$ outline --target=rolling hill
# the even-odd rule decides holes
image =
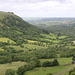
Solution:
[[[34,26],[25,21],[20,17],[16,15],[12,12],[4,12],[0,11],[0,37],[6,37],[15,41],[22,39],[27,39],[31,40],[31,39],[35,40],[35,37],[40,37],[40,33],[45,33],[47,32]]]
[[[69,68],[73,65],[62,66],[67,63],[71,63],[72,61],[72,57],[75,53],[75,46],[72,41],[74,36],[72,37],[70,37],[66,34],[69,33],[70,31],[73,35],[75,34],[71,32],[73,31],[74,33],[74,30],[70,30],[74,28],[75,28],[73,25],[75,23],[72,19],[72,21],[70,21],[71,19],[53,19],[51,20],[39,18],[35,19],[36,18],[32,18],[33,21],[30,21],[33,23],[31,24],[25,21],[20,17],[16,15],[12,12],[4,12],[0,11],[0,64],[1,70],[0,75],[5,75],[5,72],[10,69],[16,72],[15,74],[18,75],[16,74],[22,72],[24,73],[20,75],[26,74],[24,75],[31,75],[29,74],[37,75],[39,71],[39,75],[48,75],[50,73],[55,74],[67,69],[68,68]],[[59,66],[53,66],[53,62],[52,61],[56,58],[57,58],[59,63]],[[48,66],[44,67],[43,64],[43,63],[46,62],[46,61],[52,64],[50,65],[52,66]],[[27,65],[27,69],[25,72],[24,66]],[[19,70],[19,69],[23,67],[23,68],[22,71]],[[66,33],[65,31],[65,30],[67,31]],[[65,32],[65,33],[65,34],[61,34],[64,33]],[[55,29],[57,28],[58,30]],[[52,27],[53,25],[53,29]],[[61,30],[62,28],[62,32]],[[68,73],[66,74],[68,75]],[[67,20],[69,21],[66,21]],[[32,25],[33,24],[35,25]],[[70,27],[67,27],[68,26]],[[41,28],[38,28],[39,27]],[[42,28],[44,29],[41,29]]]

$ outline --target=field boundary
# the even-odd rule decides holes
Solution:
[[[60,72],[56,74],[53,75],[58,75],[62,73],[70,70],[75,67],[75,65],[71,67],[70,68]]]

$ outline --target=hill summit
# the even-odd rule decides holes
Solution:
[[[16,15],[12,12],[4,12],[0,11],[0,37],[6,37],[11,39],[15,41],[22,39],[31,39],[36,40],[35,37],[39,37],[40,35],[40,33],[44,33],[45,31],[34,26],[25,21],[20,17]]]

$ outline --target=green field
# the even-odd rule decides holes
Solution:
[[[3,42],[8,42],[9,40],[9,43],[16,43],[8,38],[0,38],[0,41]]]
[[[49,73],[55,74],[65,70],[73,66],[74,65],[68,65],[64,66],[64,64],[67,64],[72,62],[72,58],[58,58],[58,61],[60,65],[59,66],[51,67],[43,67],[35,68],[34,70],[26,72],[24,75],[47,75]],[[40,59],[41,63],[45,61],[53,61],[53,59]]]
[[[8,69],[10,69],[17,70],[18,68],[19,67],[27,63],[23,62],[11,62],[13,63],[1,64],[0,65],[0,75],[5,75],[5,71]]]
[[[71,57],[69,58],[57,58],[58,61],[60,65],[65,65],[63,64],[71,63],[72,62],[72,58]],[[43,63],[45,61],[53,61],[55,59],[40,59],[41,63]]]
[[[0,46],[0,51],[5,51],[1,48]]]
[[[60,66],[52,67],[48,67],[44,68],[44,67],[37,68],[31,71],[26,72],[24,75],[47,75],[49,73],[55,74],[65,70],[71,67],[72,66],[74,65],[69,65],[67,66]]]
[[[45,37],[43,38],[38,38],[43,41],[43,40],[48,41],[55,43],[58,43],[63,39],[67,38],[67,36],[61,36],[57,37],[59,36],[53,34],[53,33],[48,34],[50,35],[45,34],[41,34],[42,37]]]
[[[37,48],[35,49],[43,49],[48,47],[45,47],[41,46],[30,44],[23,44],[24,46],[24,48],[23,48],[19,46],[14,46],[10,45],[7,47],[12,47],[16,50],[24,50],[33,49]]]
[[[35,49],[47,48],[47,47],[40,46],[31,44],[24,44],[24,47],[30,49],[34,49],[37,48]]]
[[[28,40],[27,39],[28,43],[38,43],[38,41]]]
[[[19,46],[14,46],[10,45],[6,47],[11,47],[15,49],[16,50],[24,50],[26,49]]]
[[[60,36],[59,39],[63,39],[68,37],[67,36]]]

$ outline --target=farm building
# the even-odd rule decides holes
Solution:
[[[73,61],[72,64],[75,64],[75,61]]]

